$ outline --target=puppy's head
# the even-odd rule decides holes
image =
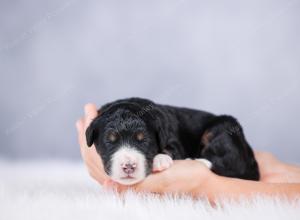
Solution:
[[[139,107],[128,104],[121,104],[103,110],[101,108],[101,115],[96,118],[87,129],[86,134],[87,142],[88,146],[95,144],[96,149],[102,159],[105,171],[113,180],[122,184],[127,185],[134,184],[144,179],[152,170],[152,162],[154,157],[159,151],[159,144],[157,138],[157,130],[153,125],[152,127],[151,119],[144,114],[144,115],[139,114]]]

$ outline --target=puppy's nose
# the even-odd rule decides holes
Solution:
[[[122,167],[123,171],[127,174],[131,174],[135,171],[136,167],[136,163],[125,163],[127,164],[123,164]]]

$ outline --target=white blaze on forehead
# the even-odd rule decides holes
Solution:
[[[123,145],[112,155],[111,164],[111,170],[110,175],[113,180],[122,184],[128,185],[136,183],[140,181],[146,177],[146,158],[141,152],[134,148],[129,145]],[[136,164],[135,171],[130,175],[134,178],[130,179],[126,179],[127,174],[123,171],[122,165],[127,164],[127,163],[132,164]]]

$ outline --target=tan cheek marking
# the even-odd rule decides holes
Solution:
[[[202,139],[201,140],[204,145],[208,145],[210,140],[212,136],[212,133],[206,131],[202,136]]]
[[[140,134],[139,132],[136,136],[137,140],[142,141],[144,138],[144,134],[140,132]]]
[[[110,133],[108,137],[111,142],[115,142],[117,138],[117,135],[115,133],[111,133],[111,135]]]

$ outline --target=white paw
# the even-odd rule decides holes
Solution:
[[[207,167],[210,169],[212,168],[212,164],[209,160],[205,159],[194,159],[202,163]]]
[[[172,159],[169,155],[165,154],[159,154],[155,156],[153,160],[153,171],[160,171],[164,170],[168,168],[173,164],[173,160]]]

